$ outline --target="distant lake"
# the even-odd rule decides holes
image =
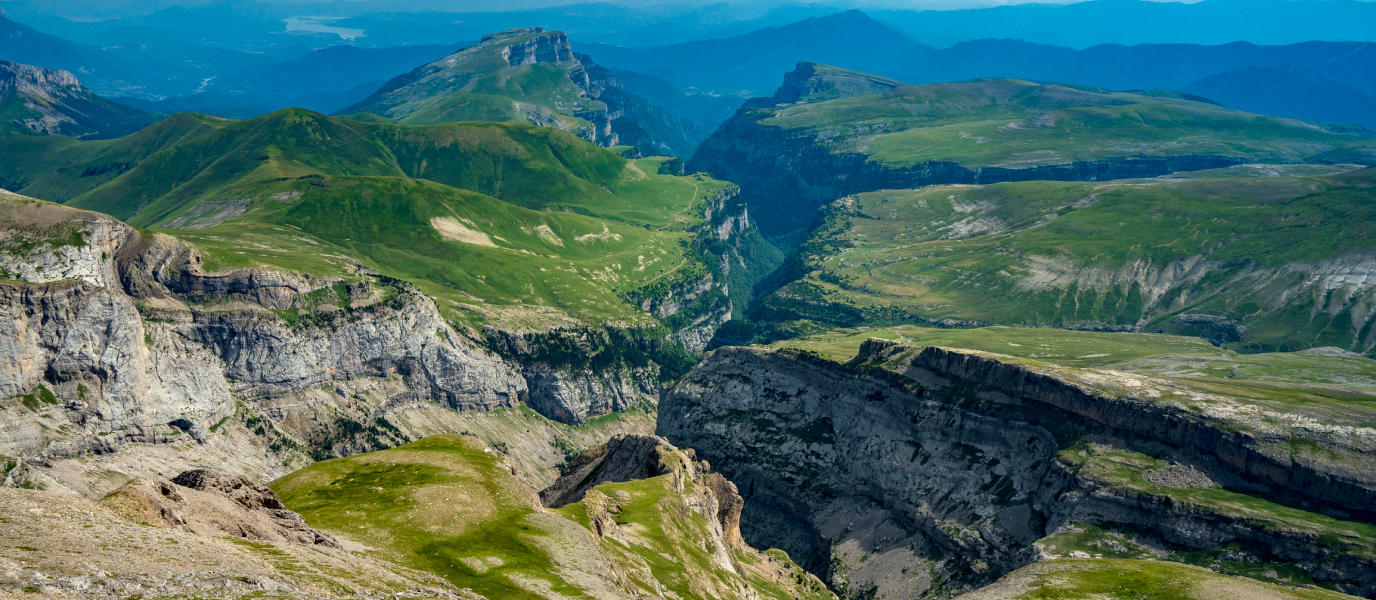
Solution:
[[[334,27],[326,24],[340,19],[336,17],[292,17],[285,20],[287,32],[302,32],[334,34],[347,41],[351,41],[365,36],[365,30],[348,28]]]

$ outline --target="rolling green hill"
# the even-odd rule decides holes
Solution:
[[[755,100],[705,142],[689,166],[741,184],[750,205],[766,217],[762,225],[770,235],[806,226],[816,207],[849,194],[936,184],[973,184],[1036,180],[1089,181],[1160,175],[1247,163],[1376,163],[1376,139],[1336,134],[1302,122],[1235,111],[1174,92],[1154,91],[1123,93],[1079,86],[1045,85],[1009,79],[913,86],[841,69],[804,63],[788,77],[773,98]]]
[[[1118,331],[1146,331],[1194,335],[1240,351],[1286,351],[1327,346],[1368,354],[1374,350],[1371,278],[1376,168],[1313,176],[1319,166],[1294,169],[1311,176],[1245,177],[1255,171],[1284,176],[1283,167],[1258,167],[1201,174],[1197,177],[1093,183],[1030,182],[975,186],[946,186],[862,194],[831,205],[787,272],[792,281],[762,301],[762,313],[778,320],[805,319],[842,326],[907,323],[949,326],[1008,325]]]
[[[735,192],[729,184],[701,176],[660,175],[664,157],[628,160],[561,130],[520,123],[466,123],[419,127],[329,117],[296,108],[244,122],[181,114],[128,138],[85,143],[61,137],[0,136],[0,146],[19,159],[0,167],[0,180],[30,196],[106,213],[136,225],[164,229],[197,245],[212,269],[264,264],[322,274],[351,277],[357,262],[415,283],[433,296],[463,305],[447,304],[455,320],[547,324],[570,318],[585,324],[655,325],[638,303],[670,296],[702,283],[722,262],[690,250],[703,242],[710,202]],[[713,301],[692,308],[707,312],[726,310],[726,295],[712,292]]]

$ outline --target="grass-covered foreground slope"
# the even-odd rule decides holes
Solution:
[[[764,554],[745,547],[729,550],[731,565],[716,564],[708,517],[690,507],[684,499],[694,493],[692,480],[678,492],[671,472],[650,479],[598,486],[588,499],[556,510],[542,508],[538,498],[517,480],[506,457],[471,436],[432,436],[397,448],[318,463],[275,482],[272,486],[290,508],[301,513],[313,526],[369,547],[364,553],[439,575],[452,583],[491,598],[635,597],[644,593],[679,598],[766,598],[831,597],[825,590],[807,586],[816,582],[778,553]],[[603,537],[588,516],[599,514],[614,521],[618,535]],[[765,572],[796,572],[802,583],[786,577],[764,577]]]
[[[774,318],[803,318],[844,326],[906,322],[966,326],[991,324],[1119,331],[1145,331],[1196,335],[1238,351],[1285,351],[1330,346],[1365,354],[1376,348],[1371,332],[1373,290],[1368,278],[1372,264],[1376,171],[1370,168],[1323,176],[1231,177],[1224,171],[1209,177],[1090,183],[1031,182],[870,192],[830,205],[789,272],[795,280],[763,301]]]
[[[729,184],[701,176],[660,175],[661,158],[627,160],[563,131],[517,123],[469,123],[419,127],[363,122],[290,109],[244,122],[182,114],[127,138],[97,142],[4,136],[0,142],[17,159],[0,167],[0,179],[31,196],[107,213],[136,225],[166,229],[201,248],[210,270],[263,264],[323,275],[354,276],[360,263],[421,286],[430,295],[477,308],[463,315],[536,325],[557,322],[644,324],[652,322],[636,302],[677,293],[701,282],[721,263],[691,250],[707,225],[708,205],[733,192]]]
[[[483,600],[474,594],[463,592],[432,574],[325,546],[202,535],[178,528],[164,528],[131,521],[110,506],[73,495],[0,487],[0,559],[6,566],[5,578],[0,581],[0,594],[7,598],[68,598],[73,596],[119,598],[185,598],[239,600],[246,598],[280,599],[415,596],[461,600]]]
[[[1102,181],[1223,167],[1243,163],[1376,163],[1376,139],[1330,132],[1303,122],[1230,110],[1201,99],[1163,90],[1128,93],[1069,85],[1047,85],[1008,79],[911,86],[869,75],[805,63],[789,75],[773,98],[754,99],[701,146],[689,166],[740,184],[769,236],[808,226],[815,208],[850,194],[942,184],[982,184],[1029,180]]]

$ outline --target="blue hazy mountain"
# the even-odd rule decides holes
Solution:
[[[777,86],[780,76],[798,62],[817,62],[919,84],[986,78],[1007,78],[1080,84],[1115,90],[1180,89],[1221,74],[1250,67],[1293,74],[1317,83],[1309,91],[1315,99],[1272,102],[1263,113],[1332,122],[1365,123],[1372,117],[1360,115],[1361,103],[1344,90],[1376,95],[1376,42],[1308,42],[1275,47],[1242,42],[1211,46],[1192,44],[1099,45],[1081,50],[1009,39],[973,40],[942,49],[919,44],[860,11],[851,11],[729,38],[647,48],[621,48],[598,44],[582,44],[582,51],[595,53],[604,64],[657,77],[680,89],[721,96],[768,95]],[[1307,110],[1289,109],[1307,101]],[[1219,100],[1232,108],[1251,109]]]
[[[1266,45],[1282,45],[1308,41],[1376,41],[1376,3],[1353,0],[1205,0],[1193,4],[1139,0],[1095,0],[1070,4],[1025,4],[966,10],[944,11],[913,11],[893,10],[871,11],[871,15],[919,42],[937,47],[948,47],[959,42],[987,38],[1007,38],[1074,48],[1113,43],[1127,45],[1169,43],[1185,43],[1214,45],[1242,41]]]
[[[1228,107],[1255,113],[1277,115],[1310,120],[1357,124],[1369,129],[1376,129],[1376,96],[1345,85],[1289,71],[1259,67],[1245,67],[1205,78],[1183,87],[1181,91],[1206,97]]]
[[[654,76],[682,88],[725,95],[752,96],[765,94],[775,88],[782,73],[792,71],[797,62],[806,61],[842,66],[862,72],[882,74],[911,71],[914,64],[935,51],[918,43],[857,10],[821,17],[814,17],[780,27],[767,28],[723,39],[699,40],[669,46],[629,48],[600,44],[576,44],[577,50],[596,56],[603,64]]]

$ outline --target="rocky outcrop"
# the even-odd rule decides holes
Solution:
[[[740,487],[745,502],[741,530],[747,542],[783,548],[815,573],[826,574],[842,597],[942,595],[979,586],[1041,557],[1033,542],[1070,522],[1131,524],[1188,548],[1217,548],[1237,540],[1270,548],[1271,560],[1297,565],[1351,593],[1374,596],[1376,589],[1359,571],[1372,566],[1363,543],[1315,544],[1324,531],[1280,513],[1232,512],[1230,508],[1172,496],[1169,489],[1186,490],[1207,479],[1270,497],[1294,496],[1316,506],[1368,508],[1373,436],[1342,426],[1308,434],[1295,427],[1284,440],[1257,429],[1295,418],[1254,412],[1231,405],[1189,411],[1151,394],[1154,385],[1133,376],[1116,383],[1112,376],[1037,370],[976,353],[914,348],[871,340],[849,366],[797,352],[727,347],[713,352],[661,400],[658,433],[676,444],[693,447]],[[1277,451],[1297,438],[1321,450],[1301,455]],[[1127,463],[1144,473],[1125,478],[1121,471]],[[1135,482],[1163,478],[1170,488]],[[1184,478],[1168,475],[1197,472],[1204,476]],[[1147,447],[1155,458],[1130,450]]]
[[[1051,406],[1112,428],[1218,458],[1220,462],[1241,474],[1328,502],[1359,510],[1376,511],[1376,436],[1342,434],[1294,429],[1286,432],[1252,431],[1241,423],[1225,421],[1145,394],[1117,397],[1075,382],[994,358],[974,353],[927,347],[917,353],[896,371],[903,374],[922,369],[969,382],[978,382],[989,390]],[[857,360],[870,361],[881,360],[909,350],[901,346],[869,340]],[[1313,456],[1276,453],[1276,445],[1288,445],[1297,438],[1322,449]]]
[[[239,537],[252,540],[318,545],[333,548],[342,548],[340,542],[329,534],[310,528],[299,514],[287,509],[271,490],[242,476],[203,470],[185,472],[170,481],[159,479],[137,479],[102,499],[101,503],[134,521],[165,528],[175,528],[200,535]]]
[[[676,450],[668,441],[656,436],[640,435],[616,435],[603,444],[587,449],[567,466],[558,480],[540,493],[542,503],[548,507],[559,507],[581,500],[588,490],[607,482],[624,482],[651,478],[670,471],[677,466],[666,463],[666,456]]]
[[[148,113],[112,102],[96,95],[81,85],[75,76],[70,72],[0,61],[0,100],[15,107],[7,111],[8,122],[3,123],[4,130],[31,135],[65,135],[78,138],[103,139],[118,137],[132,133],[154,122]]]
[[[718,473],[710,473],[710,464],[697,460],[693,449],[678,449],[662,437],[646,435],[617,435],[600,445],[588,449],[564,468],[558,480],[540,492],[541,503],[547,507],[556,508],[581,501],[590,507],[590,518],[599,534],[605,537],[615,534],[616,526],[608,513],[616,507],[616,500],[593,490],[601,484],[629,482],[667,476],[669,488],[685,497],[686,505],[692,510],[708,518],[712,525],[709,529],[718,560],[728,566],[734,564],[728,549],[741,547],[740,526],[741,508],[744,504],[734,484]]]
[[[646,339],[642,331],[609,327],[601,329],[587,328],[568,328],[539,332],[517,332],[486,327],[488,347],[511,363],[520,365],[521,374],[527,385],[521,398],[527,405],[546,417],[563,423],[578,424],[588,419],[653,403],[660,392],[660,366],[651,359],[667,348],[667,342],[661,339]]]

